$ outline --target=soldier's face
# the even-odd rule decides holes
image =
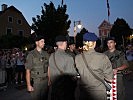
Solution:
[[[70,46],[69,44],[69,48],[73,50],[75,49],[75,44],[71,44]]]
[[[114,40],[109,40],[108,39],[107,44],[109,50],[115,49],[116,43]]]
[[[42,39],[36,42],[36,43],[39,48],[44,48],[45,41],[46,40]]]

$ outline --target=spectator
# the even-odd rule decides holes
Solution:
[[[23,56],[23,53],[22,52],[18,52],[17,54],[16,61],[16,74],[15,81],[16,79],[16,84],[18,84],[19,79],[18,81],[19,78],[19,73],[20,75],[20,82],[23,83],[24,74],[25,68],[24,64],[25,62],[24,63],[25,59]]]
[[[127,48],[126,52],[126,56],[129,66],[127,73],[127,74],[133,72],[133,46],[132,45],[128,45]]]

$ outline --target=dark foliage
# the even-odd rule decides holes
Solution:
[[[31,27],[35,32],[37,35],[40,34],[45,37],[46,41],[47,46],[48,45],[52,45],[53,46],[55,41],[55,37],[58,35],[68,35],[68,31],[67,30],[69,29],[71,21],[67,19],[70,17],[68,16],[70,15],[66,14],[67,6],[65,5],[60,5],[62,6],[59,5],[57,9],[55,7],[53,3],[51,2],[48,4],[44,3],[44,7],[42,7],[41,15],[37,15],[35,19],[35,17],[32,18],[33,22],[32,26]]]
[[[110,33],[110,36],[117,38],[116,39],[117,44],[120,45],[126,45],[126,44],[128,40],[127,39],[131,34],[131,30],[129,26],[124,19],[120,18],[122,19],[118,18],[117,19],[116,21],[115,21]]]
[[[0,39],[0,48],[3,49],[3,48],[6,49],[11,49],[15,47],[20,48],[24,47],[25,46],[30,43],[30,38],[25,38],[27,37],[20,36],[9,34],[5,35],[3,35]]]

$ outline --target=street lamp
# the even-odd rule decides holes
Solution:
[[[131,34],[129,38],[130,40],[130,44],[131,42],[132,44],[133,34],[132,35]]]
[[[80,19],[79,21],[74,21],[74,41],[76,44],[76,37],[77,33],[76,32],[78,26],[78,29],[81,29],[82,27]]]

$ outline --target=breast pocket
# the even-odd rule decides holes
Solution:
[[[44,62],[44,66],[43,64],[44,70],[45,74],[46,73],[48,69],[48,61],[45,57]]]
[[[34,58],[33,60],[33,64],[36,65],[37,65],[41,63],[39,59],[40,58]]]

